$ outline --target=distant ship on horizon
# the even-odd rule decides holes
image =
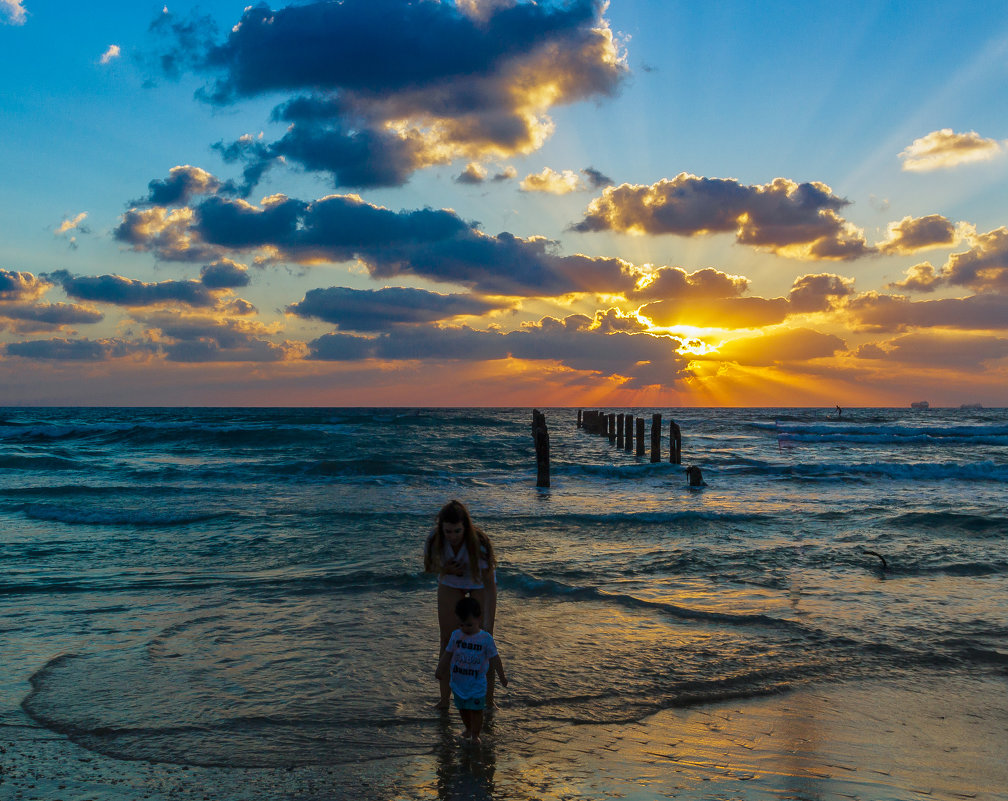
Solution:
[[[913,402],[910,405],[911,408],[917,410],[928,410],[930,407],[928,401],[919,401]]]

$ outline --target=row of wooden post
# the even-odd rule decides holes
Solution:
[[[641,417],[635,418],[632,414],[610,413],[594,410],[578,410],[578,427],[600,436],[607,436],[610,442],[620,449],[635,452],[637,456],[645,456],[645,419]],[[650,459],[652,463],[661,461],[662,415],[655,412],[652,416],[650,435]],[[669,462],[675,464],[681,464],[681,431],[676,421],[670,421],[670,441]]]
[[[537,487],[550,487],[550,479],[549,435],[544,414],[535,408],[533,411],[532,430],[536,453],[537,467]]]

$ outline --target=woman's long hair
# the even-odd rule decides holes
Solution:
[[[437,573],[442,572],[445,537],[442,525],[446,522],[452,524],[463,523],[463,539],[469,558],[469,568],[472,579],[477,582],[480,578],[480,570],[479,563],[481,556],[491,570],[496,566],[496,557],[491,541],[481,529],[474,525],[467,509],[462,502],[454,499],[443,506],[437,516],[436,524],[433,534],[425,551],[424,567],[426,572]]]

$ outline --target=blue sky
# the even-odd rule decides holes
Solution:
[[[925,397],[938,404],[1008,405],[1008,193],[1008,14],[1001,3],[805,3],[550,2],[361,0],[283,5],[98,3],[80,7],[34,0],[0,0],[0,388],[0,403],[89,404],[586,405],[591,404],[902,405]]]

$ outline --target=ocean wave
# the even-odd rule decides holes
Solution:
[[[1008,465],[987,461],[971,463],[945,462],[906,463],[898,462],[832,463],[785,463],[755,462],[748,465],[724,469],[724,473],[740,475],[751,473],[765,474],[772,478],[791,478],[810,481],[844,479],[867,480],[876,479],[912,481],[940,481],[944,480],[1008,482]]]
[[[47,504],[24,504],[20,509],[27,518],[41,521],[85,525],[146,527],[151,526],[178,526],[209,521],[224,517],[225,513],[190,510],[158,509],[147,506],[129,509],[125,508],[83,508],[79,506],[70,507]]]
[[[0,469],[7,470],[32,471],[40,472],[49,471],[80,470],[85,468],[94,469],[90,466],[77,459],[55,455],[0,454]]]
[[[752,614],[717,612],[696,609],[666,602],[642,599],[626,594],[612,593],[592,587],[569,585],[553,579],[545,579],[519,573],[506,576],[506,580],[500,583],[509,589],[530,597],[545,597],[592,601],[618,605],[626,608],[656,611],[684,620],[725,624],[736,626],[764,626],[776,629],[800,628],[799,624],[789,620],[756,613]]]
[[[888,518],[885,523],[890,526],[915,530],[928,530],[932,531],[949,530],[962,532],[980,537],[991,537],[1008,536],[1008,517],[993,515],[982,515],[942,510],[898,513]]]

